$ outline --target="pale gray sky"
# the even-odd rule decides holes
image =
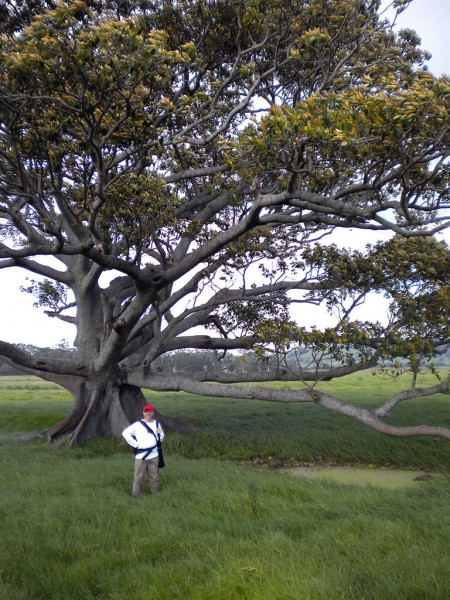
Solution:
[[[75,332],[74,328],[55,319],[50,319],[44,315],[42,310],[33,308],[33,297],[19,292],[20,285],[24,285],[25,274],[16,269],[0,270],[0,282],[1,286],[0,301],[0,340],[16,343],[27,343],[39,346],[56,346],[63,338],[72,344]],[[409,8],[397,18],[398,27],[415,29],[422,40],[422,47],[430,51],[433,56],[428,66],[435,75],[450,74],[450,56],[448,38],[448,32],[450,21],[450,0],[413,0]],[[363,244],[367,242],[366,233],[353,231],[352,236],[353,240],[360,238]],[[366,306],[365,310],[371,312],[376,310],[380,300],[376,300]]]
[[[438,76],[445,74],[450,74],[449,34],[450,12],[450,0],[413,0],[408,8],[397,17],[397,27],[401,29],[408,28],[414,29],[418,33],[422,40],[422,47],[432,53],[432,58],[429,63],[429,67],[434,74]],[[392,0],[383,0],[384,5],[390,4]]]

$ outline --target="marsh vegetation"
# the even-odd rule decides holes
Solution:
[[[433,438],[395,439],[375,433],[316,406],[210,399],[184,394],[147,394],[149,400],[170,415],[183,417],[198,427],[196,434],[171,434],[166,438],[166,467],[161,474],[163,487],[159,496],[131,498],[132,455],[122,442],[99,439],[68,450],[42,441],[19,442],[18,435],[53,424],[71,410],[69,394],[52,384],[25,377],[0,379],[1,540],[0,560],[1,600],[110,600],[159,598],[165,600],[285,599],[446,600],[450,594],[450,567],[447,559],[449,514],[448,441]],[[283,462],[348,465],[375,470],[422,470],[440,476],[396,489],[290,476],[289,472],[272,466]],[[340,393],[364,404],[377,404],[401,382],[387,382],[362,373],[323,386],[340,386]],[[403,405],[395,419],[419,422],[428,411],[427,400]],[[431,398],[434,418],[448,421],[448,399],[442,395]]]

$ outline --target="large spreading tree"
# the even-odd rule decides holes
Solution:
[[[98,436],[115,436],[142,410],[142,388],[185,391],[203,395],[284,402],[314,402],[390,435],[430,435],[450,438],[449,429],[430,425],[396,427],[384,419],[400,401],[449,391],[449,378],[439,374],[435,387],[417,388],[416,374],[449,344],[449,248],[436,237],[449,223],[450,81],[428,73],[418,37],[410,30],[395,34],[391,23],[379,15],[379,0],[155,0],[151,2],[21,2],[5,3],[0,55],[0,269],[19,267],[38,279],[29,285],[48,315],[76,326],[75,353],[42,356],[1,340],[0,357],[11,365],[62,385],[74,395],[74,408],[66,420],[47,432],[51,440],[62,436],[72,444]],[[373,410],[362,409],[317,390],[316,382],[377,365],[385,369],[411,369],[412,387]],[[165,366],[164,354],[189,349],[256,352],[265,368],[177,373]],[[338,231],[392,232],[392,238],[358,251],[343,250],[327,242],[329,234]],[[383,323],[354,321],[353,310],[373,291],[389,298],[389,318]],[[308,328],[301,321],[304,303],[324,303],[336,317],[336,326]],[[273,389],[255,384],[275,380],[303,380],[303,389]],[[395,9],[402,10],[409,2],[394,1]]]

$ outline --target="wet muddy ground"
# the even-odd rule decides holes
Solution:
[[[428,481],[438,480],[443,482],[447,481],[445,475],[440,473],[394,469],[370,468],[352,467],[341,466],[337,467],[300,467],[290,470],[291,475],[303,476],[307,478],[315,480],[320,479],[344,484],[359,485],[369,485],[392,489],[422,485]]]
[[[450,484],[450,473],[399,469],[387,463],[383,465],[343,465],[327,461],[318,456],[318,462],[300,462],[293,459],[279,459],[272,457],[258,458],[252,461],[252,466],[273,470],[279,470],[293,476],[299,476],[314,480],[332,481],[338,483],[354,485],[370,485],[393,489],[423,485],[430,481],[437,481]]]

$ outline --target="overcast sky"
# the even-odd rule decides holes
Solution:
[[[0,283],[1,287],[0,300],[0,340],[17,343],[27,343],[39,346],[55,346],[63,339],[72,344],[75,332],[74,328],[55,319],[50,319],[44,315],[42,310],[33,308],[33,298],[27,294],[19,293],[19,287],[25,283],[24,279],[25,275],[16,269],[0,270]],[[450,57],[448,37],[448,30],[450,22],[450,0],[413,0],[409,8],[397,18],[398,27],[415,29],[421,38],[423,47],[432,53],[432,58],[429,63],[430,70],[437,75],[450,74]],[[360,239],[365,242],[366,232],[352,232],[353,240]],[[368,305],[366,310],[372,311],[376,309],[376,302],[372,305]]]

